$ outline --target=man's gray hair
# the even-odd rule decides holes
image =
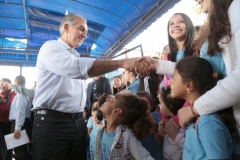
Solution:
[[[61,22],[59,30],[60,30],[60,34],[61,36],[64,32],[64,26],[65,24],[69,24],[71,26],[75,25],[77,22],[76,18],[80,18],[84,20],[86,22],[88,21],[82,16],[78,14],[71,13],[69,14],[64,16]]]

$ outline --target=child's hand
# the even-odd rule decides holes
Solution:
[[[169,121],[169,123],[167,123],[165,128],[165,132],[171,139],[175,140],[176,137],[179,132],[178,133],[178,128],[175,127],[173,123],[172,125],[172,122]]]
[[[170,119],[165,118],[163,119],[159,122],[158,131],[161,136],[164,137],[165,133],[165,126],[169,120]]]
[[[173,125],[176,129],[179,129],[181,127],[172,119],[171,119],[167,122]]]

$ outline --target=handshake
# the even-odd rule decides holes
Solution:
[[[135,71],[136,72],[142,77],[150,74],[151,71],[153,71],[157,70],[158,66],[158,60],[150,57],[142,57],[140,58],[136,58],[126,59],[122,60],[123,66],[122,64],[122,68],[127,69],[131,71]]]

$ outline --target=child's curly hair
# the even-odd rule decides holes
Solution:
[[[153,133],[154,131],[155,123],[153,118],[152,117],[151,113],[147,110],[148,106],[146,100],[139,98],[135,95],[129,92],[123,92],[119,93],[121,96],[121,100],[122,104],[118,106],[122,109],[123,117],[124,117],[122,123],[124,125],[131,129],[137,139],[140,140],[144,138],[148,135]]]

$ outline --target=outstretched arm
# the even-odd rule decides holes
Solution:
[[[132,69],[134,68],[134,64],[137,59],[138,58],[129,58],[131,59],[114,60],[96,60],[94,61],[92,66],[88,72],[88,75],[91,77],[97,76],[113,71],[119,69],[117,68]]]
[[[12,84],[13,85],[11,85],[14,90],[18,93],[22,94],[30,98],[33,98],[35,95],[35,89],[28,89],[22,86],[20,86]]]

